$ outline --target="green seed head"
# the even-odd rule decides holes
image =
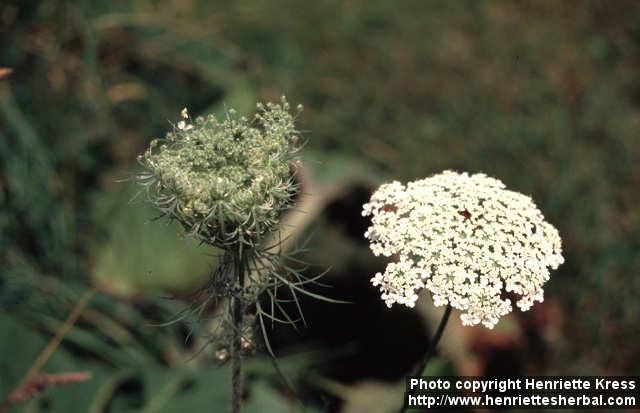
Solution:
[[[186,110],[182,110],[182,121],[163,139],[151,141],[150,148],[138,158],[148,171],[140,176],[140,182],[148,188],[151,201],[166,215],[180,222],[188,232],[204,242],[224,248],[239,243],[255,245],[265,233],[275,229],[280,213],[289,207],[298,189],[293,178],[293,166],[301,143],[288,102],[283,96],[280,103],[258,104],[256,113],[250,118],[239,116],[231,108],[222,120],[212,115],[197,118],[192,122]]]

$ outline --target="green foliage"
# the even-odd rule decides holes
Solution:
[[[44,390],[43,396],[29,404],[29,410],[36,412],[76,412],[131,411],[165,413],[183,411],[209,411],[212,406],[228,406],[228,393],[229,372],[226,367],[188,365],[169,366],[150,359],[140,364],[133,364],[126,368],[105,364],[99,360],[87,360],[64,349],[58,349],[43,369],[47,372],[67,372],[88,371],[91,375],[89,379],[81,383],[56,386]],[[0,380],[0,396],[3,400],[19,381],[47,342],[37,330],[26,326],[7,314],[0,313],[0,329],[13,338],[0,342],[0,365],[2,369]],[[283,397],[267,384],[270,376],[261,365],[267,361],[257,360],[249,367],[256,375],[254,387],[246,407],[246,412],[281,412],[292,411],[291,402]],[[127,349],[114,347],[102,353],[114,360],[130,360]],[[302,360],[292,360],[296,369],[307,363]],[[76,341],[78,347],[86,350],[92,347]],[[21,411],[18,405],[9,411]],[[287,365],[292,362],[284,360]]]
[[[157,212],[140,195],[139,190],[131,181],[116,186],[108,191],[97,193],[92,200],[92,209],[94,213],[92,221],[98,235],[90,247],[93,268],[92,275],[96,283],[107,291],[127,295],[135,294],[141,291],[158,292],[181,292],[202,285],[211,267],[216,264],[216,250],[199,245],[192,239],[180,235],[181,227],[175,223],[164,223],[159,225],[150,220]]]

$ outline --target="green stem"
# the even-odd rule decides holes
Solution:
[[[429,362],[435,353],[438,344],[442,336],[450,316],[452,308],[449,303],[446,308],[440,322],[434,335],[430,343],[429,348],[421,362],[416,372],[418,376],[422,376]],[[404,413],[407,409],[403,406],[399,411],[400,413]],[[410,391],[409,395],[413,394]]]
[[[450,316],[452,308],[449,303],[446,308],[439,325],[430,343],[430,347],[428,351],[422,361],[417,370],[418,375],[422,375],[426,367],[433,356],[435,354],[436,348],[442,336]]]
[[[233,333],[230,352],[231,362],[231,379],[232,383],[231,400],[231,413],[239,413],[241,408],[241,403],[243,388],[242,365],[242,357],[241,353],[244,309],[244,304],[242,298],[244,286],[245,265],[243,252],[241,248],[234,254],[234,274],[237,284],[231,300],[231,306],[233,329]]]

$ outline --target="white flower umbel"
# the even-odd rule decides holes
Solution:
[[[449,305],[462,311],[461,320],[464,325],[481,324],[492,329],[501,317],[512,310],[511,299],[504,297],[509,292],[517,297],[517,306],[524,312],[536,301],[543,302],[543,286],[549,278],[549,269],[556,269],[563,261],[560,237],[557,230],[547,222],[530,197],[507,189],[501,181],[482,174],[470,174],[447,171],[440,174],[404,185],[396,181],[381,186],[363,207],[363,216],[372,216],[372,224],[364,235],[369,239],[374,254],[397,258],[397,262],[389,263],[384,273],[377,273],[372,279],[373,284],[380,287],[383,299],[388,306],[398,302],[413,308],[421,288],[430,291],[436,306]]]

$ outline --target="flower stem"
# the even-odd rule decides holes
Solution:
[[[233,329],[233,334],[230,348],[232,384],[231,397],[231,413],[239,413],[241,408],[242,391],[243,387],[241,344],[242,346],[243,323],[244,310],[242,297],[244,284],[245,266],[243,251],[241,248],[234,254],[234,274],[237,284],[231,302],[231,306]]]
[[[434,335],[430,342],[429,348],[426,353],[419,366],[416,372],[416,375],[421,376],[423,375],[427,365],[435,353],[438,344],[442,336],[450,316],[452,308],[450,304],[446,308],[440,322]],[[407,409],[403,406],[399,411],[400,413],[404,413]],[[413,394],[409,391],[409,395]]]
[[[452,308],[449,303],[446,308],[439,325],[430,343],[430,346],[422,361],[417,370],[417,375],[422,375],[431,358],[435,355],[436,348],[442,336],[450,316]]]

